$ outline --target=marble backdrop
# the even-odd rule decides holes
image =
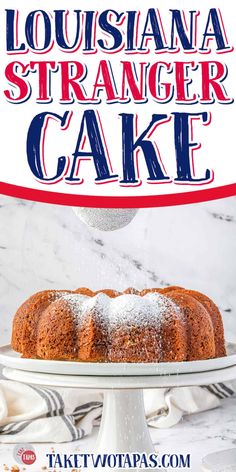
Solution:
[[[72,288],[80,286],[89,286],[94,289],[109,287],[123,289],[129,286],[141,287],[174,284],[181,285],[205,292],[215,300],[223,314],[228,339],[236,341],[236,197],[205,203],[178,207],[140,210],[130,225],[118,231],[106,233],[89,228],[78,219],[71,208],[30,202],[0,196],[0,309],[1,318],[0,344],[9,342],[12,317],[19,304],[33,292],[48,288]]]

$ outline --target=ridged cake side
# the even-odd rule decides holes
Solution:
[[[202,359],[207,359],[226,355],[225,349],[223,323],[219,310],[209,298],[198,292],[177,287],[168,287],[164,289],[154,288],[141,291],[131,288],[121,293],[110,289],[94,292],[87,288],[81,288],[74,291],[46,291],[37,293],[28,299],[18,310],[13,320],[12,343],[13,349],[19,352],[25,357],[32,357],[46,359],[58,359],[97,362],[167,362]]]

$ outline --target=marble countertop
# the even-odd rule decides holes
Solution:
[[[12,318],[18,306],[33,293],[42,289],[71,288],[86,286],[96,289],[110,287],[122,290],[132,285],[138,288],[171,285],[180,285],[204,292],[214,299],[223,314],[227,340],[236,342],[236,298],[235,281],[236,239],[235,235],[236,215],[236,197],[198,204],[164,208],[142,209],[128,226],[120,230],[112,232],[102,232],[88,227],[77,218],[72,208],[31,202],[0,196],[0,310],[2,324],[0,334],[0,345],[9,342]]]
[[[236,402],[236,398],[232,398],[223,401],[220,407],[214,410],[185,417],[179,424],[169,429],[164,429],[158,430],[150,427],[151,436],[157,450],[160,454],[165,453],[174,453],[191,454],[191,472],[201,472],[201,458],[210,453],[236,447],[236,424],[235,420]],[[38,459],[36,468],[33,466],[26,468],[31,472],[40,472],[47,463],[45,459],[45,453],[55,452],[68,453],[89,452],[93,451],[98,431],[95,427],[92,435],[76,442],[59,445],[52,444],[42,445],[36,444],[35,448]],[[0,447],[0,460],[1,472],[5,464],[11,467],[15,462],[12,455],[14,446],[1,444]]]

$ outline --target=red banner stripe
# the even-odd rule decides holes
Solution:
[[[69,206],[78,206],[100,208],[140,208],[172,206],[196,203],[229,197],[236,195],[236,184],[232,184],[209,189],[199,190],[184,193],[150,196],[116,197],[103,196],[75,195],[61,193],[55,192],[51,192],[35,189],[18,186],[2,182],[0,182],[0,194],[27,200],[39,202]]]

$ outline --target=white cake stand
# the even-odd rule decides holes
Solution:
[[[151,440],[145,417],[143,398],[143,389],[192,386],[203,385],[231,380],[236,378],[236,366],[231,366],[226,368],[204,372],[196,373],[164,375],[142,376],[88,376],[42,373],[26,371],[5,367],[2,373],[6,378],[20,382],[39,385],[93,389],[99,390],[104,392],[104,402],[102,419],[96,447],[96,451],[100,453],[145,452],[148,454],[155,451]],[[66,362],[61,362],[62,370],[66,369]]]
[[[228,344],[227,349],[228,353],[227,357],[209,360],[177,363],[153,364],[104,364],[55,361],[46,361],[35,359],[23,359],[7,345],[0,348],[0,361],[4,366],[3,375],[9,379],[25,383],[55,387],[70,387],[84,389],[94,389],[104,392],[104,401],[102,419],[96,446],[96,452],[103,453],[142,452],[150,453],[155,451],[151,440],[145,417],[143,394],[144,389],[176,387],[198,386],[230,381],[236,378],[236,344]],[[205,468],[211,463],[205,460],[204,470],[213,471],[218,469]]]

